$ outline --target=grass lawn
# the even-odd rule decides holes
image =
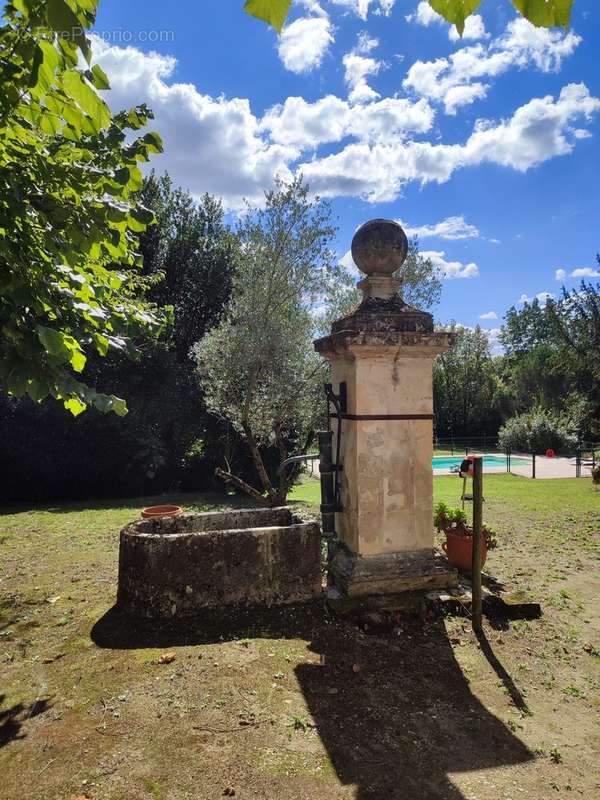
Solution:
[[[419,622],[401,619],[391,635],[334,619],[317,607],[229,620],[217,631],[204,620],[182,626],[148,626],[107,615],[115,599],[119,529],[151,499],[8,510],[0,518],[0,797],[4,800],[68,800],[82,795],[93,800],[210,800],[228,796],[250,800],[396,800],[530,800],[598,796],[600,733],[600,496],[586,479],[532,481],[507,475],[485,475],[485,520],[498,529],[499,549],[490,554],[487,569],[526,589],[543,603],[542,620],[486,623],[486,643],[480,647],[463,618],[432,618]],[[291,499],[314,514],[319,502],[319,482],[308,481],[295,488]],[[461,481],[453,475],[435,478],[435,498],[457,504]],[[187,495],[174,498],[190,509],[214,509],[224,502],[221,497]],[[158,663],[166,651],[176,655],[171,664]]]

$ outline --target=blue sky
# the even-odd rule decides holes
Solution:
[[[497,329],[507,308],[541,292],[558,293],[562,282],[575,286],[580,276],[596,277],[595,254],[598,250],[600,75],[600,10],[594,0],[575,0],[571,31],[542,31],[517,18],[508,0],[483,0],[481,15],[469,20],[463,41],[424,3],[413,0],[308,0],[294,2],[283,36],[242,12],[242,0],[182,0],[169,4],[152,0],[101,0],[94,53],[111,77],[110,103],[115,109],[145,101],[156,111],[155,129],[164,136],[167,152],[153,163],[195,194],[206,191],[219,195],[233,213],[245,197],[257,201],[276,173],[286,177],[301,169],[315,189],[332,200],[339,226],[338,252],[344,257],[357,224],[379,215],[403,221],[409,232],[419,232],[421,250],[429,254],[445,276],[442,302],[435,312],[440,320]]]

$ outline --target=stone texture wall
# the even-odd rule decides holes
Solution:
[[[348,547],[357,555],[432,550],[434,543],[433,531],[432,458],[433,424],[431,419],[400,420],[396,419],[344,419],[343,424],[341,461],[343,465],[341,498],[344,511],[336,516],[337,530]],[[393,356],[388,353],[381,357],[366,357],[355,353],[353,359],[337,359],[333,361],[332,377],[335,389],[342,380],[348,382],[348,415],[377,416],[400,414],[432,414],[432,354],[427,357],[401,354],[398,350]]]
[[[127,526],[121,531],[117,607],[123,612],[138,616],[159,618],[196,615],[204,609],[232,605],[274,605],[308,601],[320,595],[322,590],[320,526],[313,522],[304,522],[287,509],[258,509],[210,514],[187,514],[171,519],[138,521]]]

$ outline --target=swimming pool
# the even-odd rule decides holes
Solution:
[[[432,465],[433,469],[439,469],[450,470],[455,467],[459,467],[464,459],[464,456],[438,456],[432,458]],[[486,455],[483,458],[484,467],[501,468],[506,468],[506,456]],[[529,463],[527,459],[515,457],[511,457],[511,465],[521,465]]]

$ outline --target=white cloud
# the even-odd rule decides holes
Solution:
[[[479,269],[476,263],[472,262],[467,264],[464,264],[458,261],[446,261],[444,251],[421,251],[420,255],[425,259],[429,259],[444,279],[474,278],[479,276]]]
[[[545,306],[548,300],[554,299],[554,295],[552,293],[543,291],[531,297],[524,293],[519,299],[519,304],[531,304],[535,300],[537,300],[541,306]]]
[[[353,12],[363,19],[367,19],[371,4],[375,7],[374,13],[389,16],[396,0],[329,0],[335,5],[342,6]]]
[[[414,22],[417,24],[428,27],[432,24],[444,22],[443,18],[433,9],[427,0],[421,0],[418,5],[415,12],[406,16],[405,18],[407,22]]]
[[[451,87],[446,93],[444,99],[444,109],[446,114],[450,116],[455,116],[458,109],[470,104],[476,100],[486,98],[488,87],[480,83]]]
[[[176,59],[153,53],[145,54],[133,47],[122,48],[108,45],[95,36],[93,44],[95,59],[109,75],[112,88],[105,96],[113,110],[120,110],[144,101],[154,110],[156,118],[150,127],[162,135],[165,142],[165,155],[154,157],[152,163],[157,170],[168,170],[176,183],[185,187],[195,194],[209,192],[221,197],[229,208],[241,207],[244,198],[257,200],[262,198],[264,189],[272,184],[274,175],[290,176],[289,164],[299,155],[297,150],[263,139],[247,98],[217,99],[199,92],[194,85],[187,83],[168,83],[176,67]]]
[[[457,240],[473,238],[480,238],[480,233],[477,227],[467,222],[462,215],[458,216],[449,217],[433,225],[411,226],[400,220],[399,221],[408,236],[416,236],[422,238],[436,237],[449,240]]]
[[[563,281],[568,278],[578,279],[579,278],[600,278],[600,270],[590,267],[585,267],[583,268],[578,268],[574,269],[569,273],[563,268],[556,269],[555,274],[555,279],[558,281]]]
[[[544,72],[559,71],[564,58],[572,54],[582,40],[575,33],[537,28],[522,17],[509,22],[504,34],[486,45],[480,43],[469,47],[461,48],[447,58],[440,58],[433,61],[417,61],[411,66],[403,83],[404,88],[443,104],[447,113],[454,114],[457,108],[470,103],[485,96],[489,88],[488,81],[514,68],[523,69],[532,65]],[[467,87],[477,87],[467,92]]]
[[[479,319],[484,320],[496,320],[499,318],[497,312],[492,310],[493,311],[486,312],[479,315]]]
[[[557,101],[550,96],[534,99],[517,110],[511,119],[496,126],[485,121],[479,121],[467,144],[467,159],[472,163],[488,162],[509,166],[523,172],[553,156],[570,153],[574,146],[567,136],[570,120],[581,115],[588,118],[600,109],[600,101],[590,96],[589,92],[583,84],[570,84],[563,88]]]
[[[470,16],[466,19],[463,34],[461,39],[455,26],[451,26],[448,34],[451,41],[458,42],[469,40],[489,39],[490,35],[485,29],[483,18],[478,13]]]
[[[329,47],[334,41],[331,24],[327,16],[316,16],[314,17],[302,17],[285,26],[278,41],[278,54],[286,69],[299,74],[309,72],[319,66]]]
[[[581,117],[588,119],[600,109],[600,100],[591,96],[584,84],[570,84],[562,89],[559,98],[555,100],[550,96],[534,99],[517,110],[511,118],[502,122],[479,121],[464,144],[440,144],[392,139],[378,141],[371,145],[363,142],[351,143],[336,153],[302,163],[300,167],[315,190],[325,196],[354,195],[372,202],[394,200],[405,184],[412,181],[441,183],[447,181],[458,168],[489,163],[505,166],[523,172],[553,157],[570,153],[574,145],[569,136],[572,121]]]
[[[344,55],[343,60],[345,71],[345,81],[349,88],[349,100],[354,103],[361,103],[373,101],[381,96],[367,84],[367,78],[372,75],[377,75],[383,66],[383,62],[377,60],[371,57],[360,55],[354,52],[351,52]]]
[[[298,171],[304,172],[313,189],[325,196],[354,196],[373,201],[395,199],[407,182],[446,182],[457,169],[491,162],[524,171],[552,157],[570,153],[578,139],[572,134],[600,109],[600,103],[583,84],[566,86],[557,98],[536,98],[517,110],[511,118],[497,122],[479,122],[464,143],[447,144],[415,140],[413,136],[431,131],[435,113],[425,97],[415,101],[397,96],[355,104],[330,94],[312,103],[294,96],[256,117],[247,98],[211,97],[192,84],[175,81],[176,59],[156,53],[144,53],[133,47],[111,46],[96,37],[94,44],[95,58],[109,74],[113,89],[105,95],[115,111],[146,101],[157,116],[151,127],[164,137],[166,153],[152,160],[157,170],[169,170],[175,182],[198,194],[208,191],[222,197],[228,208],[240,208],[243,198],[259,201],[277,174],[285,178]],[[356,66],[351,78],[351,91],[366,82],[364,64]],[[361,37],[356,48],[372,50],[371,40]],[[330,144],[328,155],[322,156],[316,150],[322,144]],[[356,52],[348,55],[374,62],[378,70],[380,63]]]
[[[455,25],[449,25],[448,35],[450,40],[457,42],[468,40],[488,39],[490,35],[486,32],[483,18],[479,15],[475,14],[470,16],[466,19],[462,39],[459,35]],[[447,21],[433,9],[427,0],[420,1],[415,12],[405,17],[408,22],[414,22],[422,26],[428,27],[434,24],[438,24],[444,26],[448,25]]]
[[[364,277],[358,268],[353,258],[350,250],[349,250],[340,258],[339,263],[349,274],[357,279]]]
[[[268,131],[274,142],[306,150],[316,149],[320,144],[340,141],[348,135],[362,142],[374,142],[380,139],[405,136],[408,132],[425,133],[431,129],[434,118],[434,111],[425,99],[415,103],[403,98],[388,98],[375,102],[353,106],[348,101],[329,95],[311,104],[300,97],[288,97],[284,103],[268,110],[260,122],[261,130]]]
[[[358,34],[357,43],[354,49],[354,52],[364,55],[368,55],[373,50],[379,46],[379,39],[370,36],[367,31],[363,31]]]
[[[379,40],[368,36],[368,32],[362,31],[357,35],[357,42],[354,48],[344,55],[342,59],[345,71],[344,79],[349,89],[348,99],[352,103],[368,103],[377,99],[381,96],[367,84],[367,78],[372,75],[377,75],[387,64],[368,55],[379,46]]]
[[[592,278],[600,277],[600,271],[589,267],[584,268],[577,268],[571,272],[571,277],[576,278],[586,278],[594,277]]]

